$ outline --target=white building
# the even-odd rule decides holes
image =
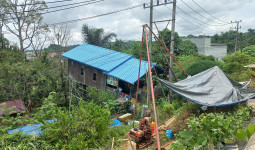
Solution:
[[[215,59],[222,61],[222,57],[223,59],[227,54],[227,45],[225,44],[221,44],[211,43],[211,38],[209,37],[198,37],[194,38],[183,38],[183,40],[189,40],[195,44],[198,48],[198,53],[201,54],[208,56],[211,55],[215,57]]]

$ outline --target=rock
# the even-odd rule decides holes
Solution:
[[[244,150],[255,150],[255,134],[253,134],[250,138]]]
[[[250,99],[247,101],[247,105],[253,107],[251,108],[255,109],[255,99]]]

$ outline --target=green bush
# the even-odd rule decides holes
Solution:
[[[180,132],[176,135],[177,137],[176,139],[177,143],[173,144],[171,148],[172,149],[174,150],[179,148],[188,149],[213,149],[215,145],[219,142],[227,142],[231,141],[232,142],[235,140],[237,131],[238,129],[243,127],[244,123],[250,118],[250,112],[251,112],[249,107],[241,106],[243,107],[238,108],[232,113],[214,113],[202,114],[198,117],[193,116],[188,119],[188,123],[187,123],[189,131],[184,131]]]
[[[203,60],[199,60],[201,61],[198,61],[194,63],[191,64],[186,68],[185,69],[188,74],[193,76],[194,75],[204,71],[215,66],[217,66],[221,68],[223,67],[223,63],[219,61]],[[184,74],[183,72],[183,76],[185,76]]]
[[[163,112],[169,115],[173,112],[174,108],[175,107],[171,104],[167,103],[165,104],[164,104],[163,108]]]
[[[242,129],[238,129],[236,136],[237,140],[240,141],[241,141],[246,138],[246,139],[248,142],[250,138],[255,132],[255,125],[251,124],[249,124],[247,129],[245,130],[241,128]]]
[[[250,55],[251,56],[255,57],[255,45],[251,45],[246,47],[242,50],[242,51]]]
[[[233,73],[238,72],[239,74],[244,70],[244,66],[249,64],[250,63],[254,63],[254,58],[252,58],[249,54],[240,52],[241,51],[237,51],[235,52],[230,55],[228,55],[223,59],[225,63],[224,67],[224,71],[228,73]]]
[[[0,101],[4,101],[23,98],[22,99],[29,110],[35,108],[40,107],[44,98],[48,96],[51,91],[55,91],[58,96],[58,100],[56,97],[55,101],[59,103],[56,103],[61,106],[67,106],[68,102],[67,98],[68,90],[68,78],[61,78],[60,64],[58,59],[54,58],[45,58],[50,61],[43,62],[43,60],[38,58],[34,60],[25,60],[24,56],[20,52],[10,51],[0,51],[0,96]]]
[[[102,91],[104,90],[97,89],[94,87],[88,87],[86,88],[87,94],[88,101],[89,100],[93,100],[95,103],[100,104],[103,102],[107,102],[107,100],[115,100],[117,96],[116,93],[111,92],[107,91]]]
[[[192,68],[190,68],[191,65],[196,64],[201,61],[203,62],[204,61],[217,62],[219,61],[215,61],[215,58],[214,57],[210,55],[211,56],[199,55],[190,55],[186,56],[181,56],[177,57],[177,60],[182,67],[189,73],[187,70],[189,67],[192,71]],[[187,77],[183,72],[179,66],[175,63],[174,64],[174,70],[176,75],[179,80],[183,79]],[[202,70],[198,70],[197,72],[196,70],[196,73],[200,73],[198,72]]]
[[[70,112],[59,107],[55,107],[56,113],[54,116],[54,123],[42,122],[45,125],[41,127],[43,131],[42,137],[49,143],[54,144],[57,149],[79,149],[98,148],[104,144],[108,139],[107,132],[108,134],[109,125],[111,120],[110,117],[110,111],[101,107],[92,102],[87,103],[80,101],[77,106],[73,106]]]

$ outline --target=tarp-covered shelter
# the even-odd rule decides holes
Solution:
[[[201,105],[210,106],[224,106],[233,105],[247,100],[251,98],[255,97],[255,89],[251,89],[243,88],[245,85],[237,82],[233,80],[224,73],[219,67],[215,66],[215,67],[209,69],[179,82],[175,83],[171,83],[165,80],[157,78],[157,80],[168,87],[168,88],[184,98]]]

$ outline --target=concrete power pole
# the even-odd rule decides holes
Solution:
[[[0,10],[1,15],[0,13],[0,49],[3,48],[3,35],[2,30],[3,24],[4,16]]]
[[[173,0],[173,4],[172,15],[172,21],[171,34],[171,38],[170,53],[173,54],[174,54],[174,46],[175,30],[175,24],[176,8],[176,0]],[[173,76],[174,75],[170,74],[171,72],[171,68],[173,71],[173,60],[171,56],[170,58],[170,62],[169,75],[169,82],[172,83]],[[172,103],[172,92],[173,91],[169,90],[169,103]]]
[[[146,4],[144,4],[144,8],[150,8],[150,23],[149,25],[152,30],[153,26],[153,7],[155,7],[168,4],[172,3],[174,3],[169,0],[164,0],[164,2],[160,2],[159,0],[156,0],[156,4],[153,4],[153,0],[150,0],[150,4],[149,6]],[[148,79],[147,84],[147,103],[149,107],[149,105],[151,92],[149,91],[151,91],[150,88],[150,82]],[[150,31],[149,36],[149,50],[150,58],[152,58],[152,34]],[[149,79],[149,76],[148,77]]]
[[[149,81],[150,77],[150,74],[148,74],[147,87],[147,103],[148,107],[150,104],[151,96],[150,83],[150,79]],[[152,30],[153,27],[153,22],[152,24],[153,20],[153,0],[150,0],[150,21],[149,25]],[[151,59],[152,57],[152,32],[149,32],[149,53]]]
[[[236,28],[235,26],[236,31],[236,35],[235,44],[235,52],[237,50],[238,40],[238,34],[239,30],[241,27],[242,26],[239,27],[239,23],[243,21],[241,19],[240,21],[236,21],[232,22],[231,20],[231,23],[236,23]]]

